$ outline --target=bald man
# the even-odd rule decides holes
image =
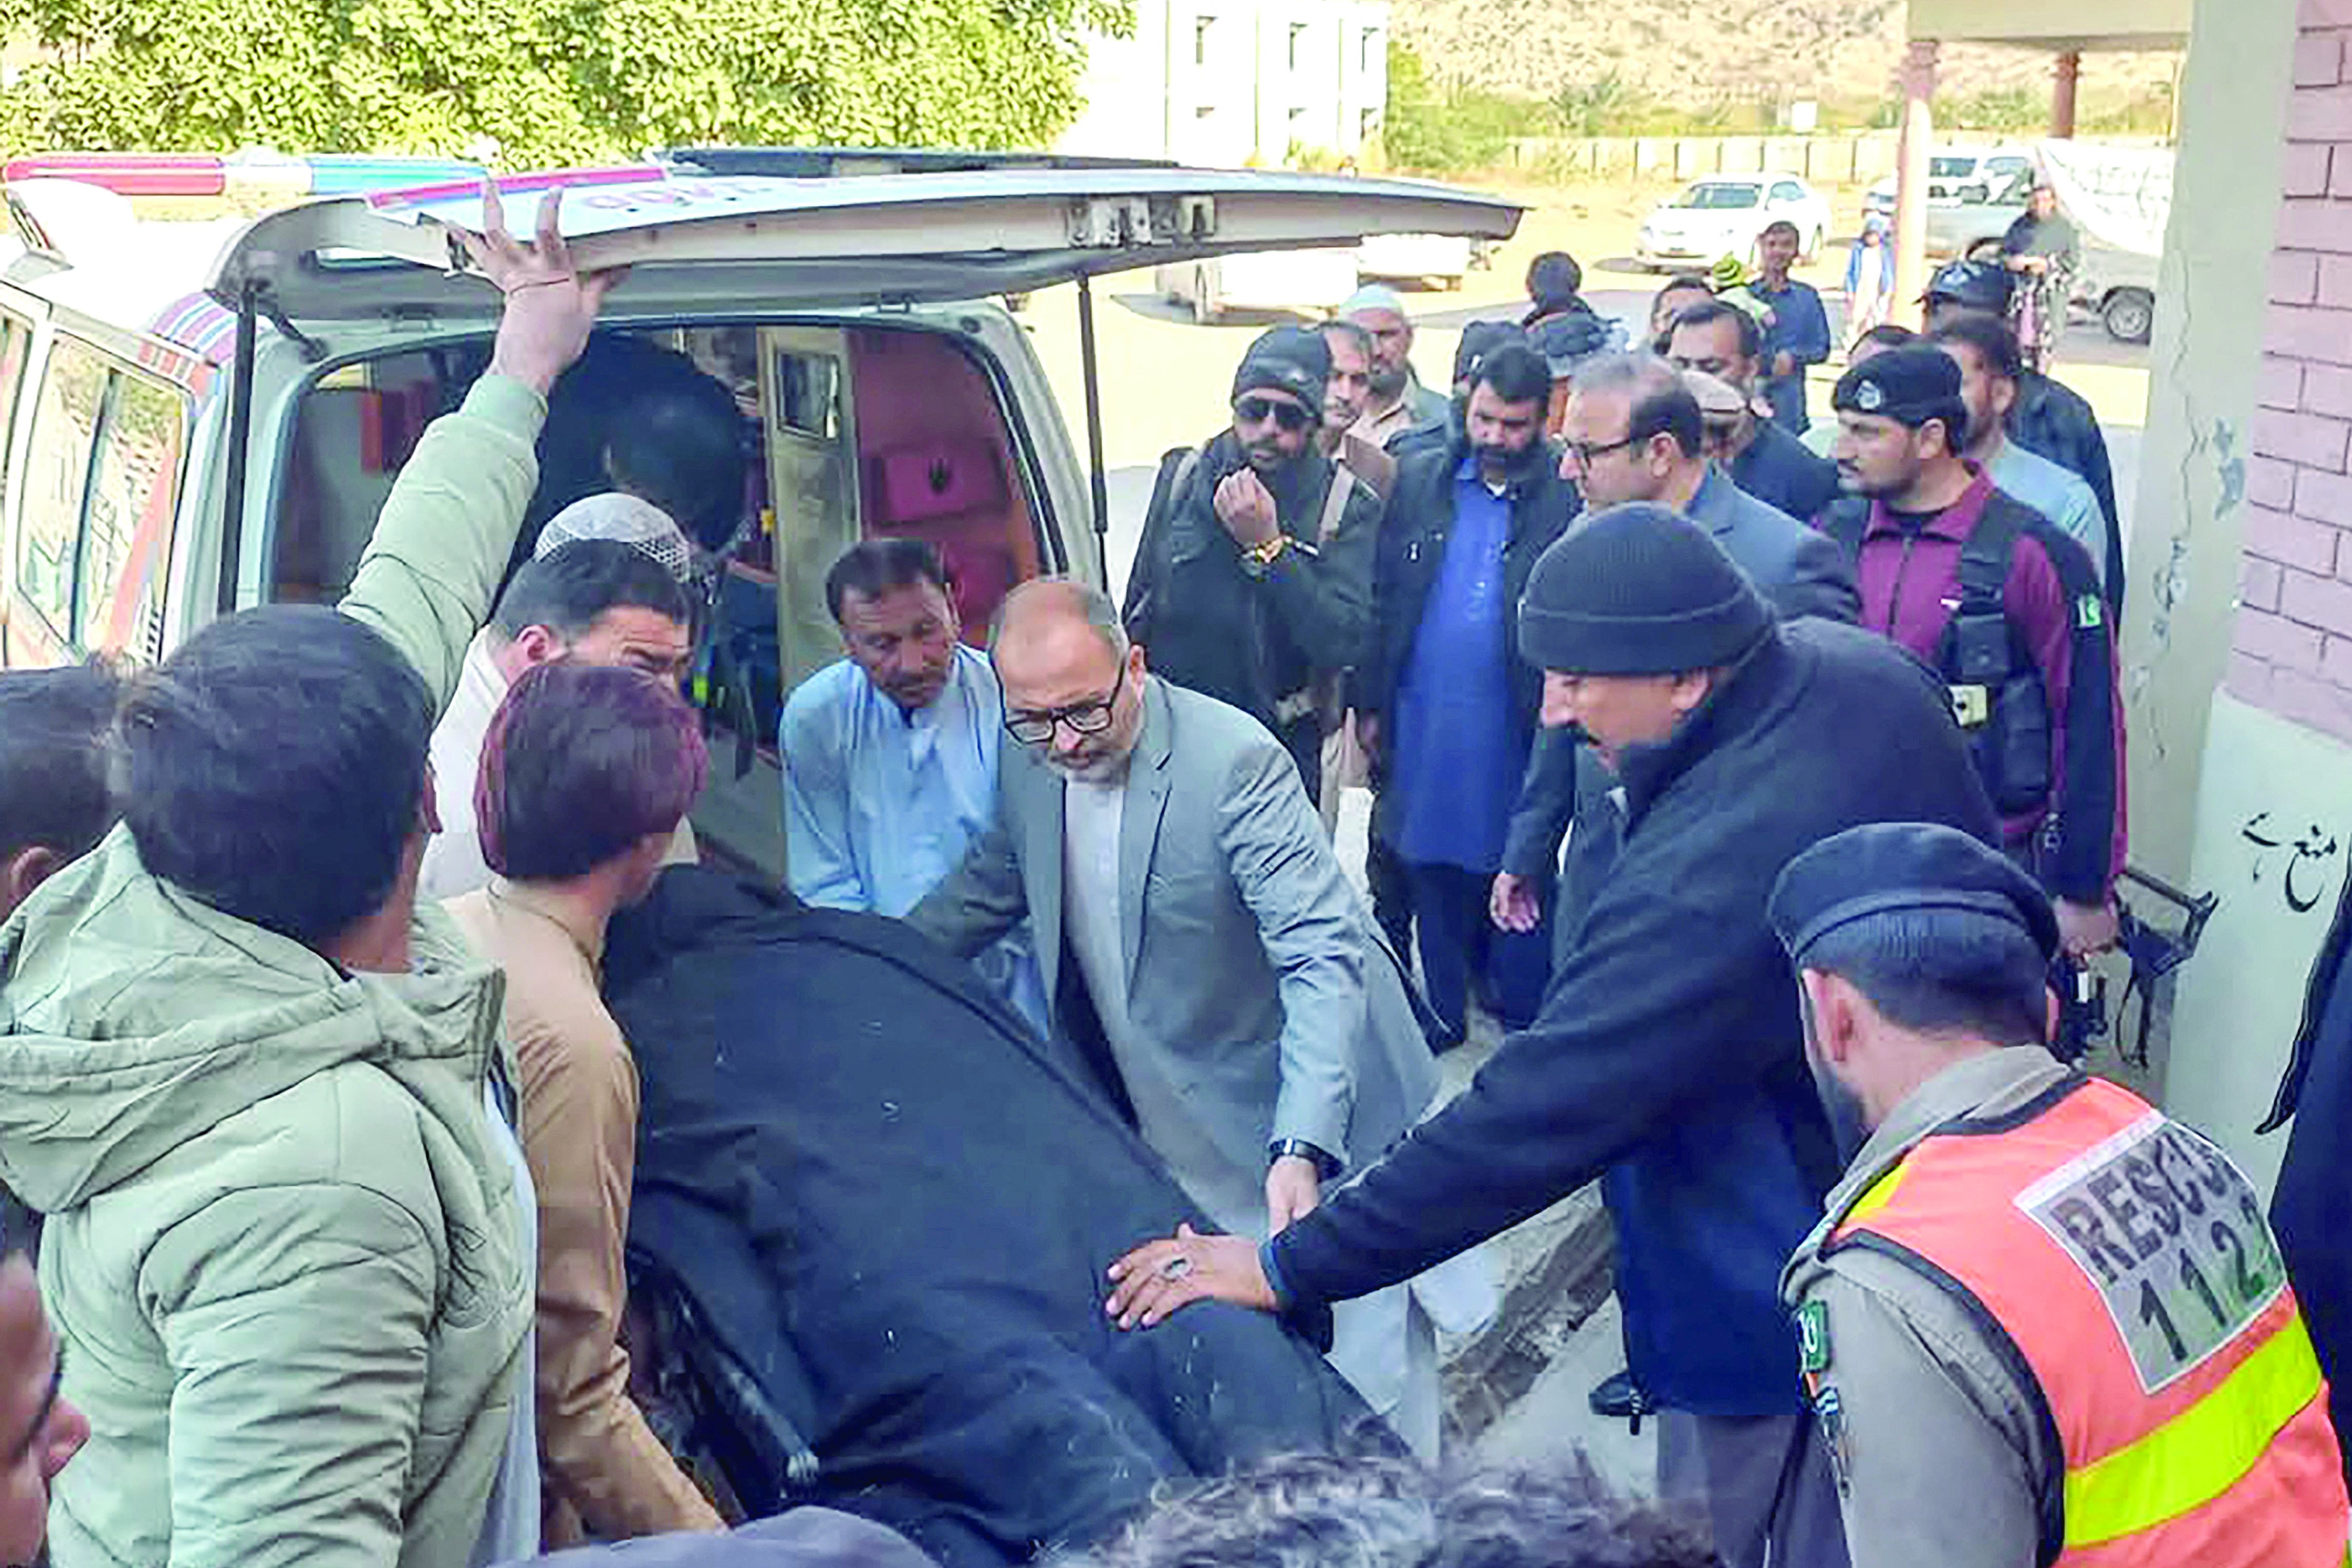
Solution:
[[[1056,1037],[1074,1041],[1200,1210],[1227,1232],[1264,1237],[1313,1209],[1327,1181],[1376,1156],[1417,1120],[1436,1090],[1436,1072],[1393,963],[1349,885],[1283,744],[1241,710],[1153,678],[1108,597],[1080,583],[1055,580],[1027,584],[1006,599],[992,645],[1011,740],[1001,756],[996,820],[962,865],[908,914],[910,923],[966,956],[982,951],[1025,917],[1030,921]],[[1332,1362],[1417,1449],[1434,1454],[1439,1413],[1432,1332],[1404,1290],[1393,1290],[1338,1316]]]

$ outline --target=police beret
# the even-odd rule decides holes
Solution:
[[[2045,961],[2055,953],[2060,936],[2048,898],[2027,874],[1999,851],[1954,828],[1928,824],[1882,823],[1853,827],[1811,846],[1790,861],[1778,878],[1767,911],[1773,929],[1801,967],[1808,950],[1830,932],[1886,915],[1924,913],[2005,922],[2032,940]]]
[[[1945,300],[1969,309],[2000,311],[2007,310],[2014,284],[2006,268],[1986,262],[1957,260],[1944,266],[1933,275],[1922,298],[1927,301]]]
[[[1933,345],[1914,344],[1883,351],[1847,371],[1837,383],[1832,398],[1834,409],[1887,417],[1916,429],[1931,419],[1955,420],[1966,421],[1966,406],[1961,395],[1961,374],[1954,359]]]
[[[1511,343],[1526,343],[1528,335],[1517,322],[1500,321],[1477,321],[1464,327],[1454,362],[1454,383],[1456,386],[1474,380],[1487,356],[1499,348]]]

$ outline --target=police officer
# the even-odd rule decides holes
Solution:
[[[2052,1015],[2043,977],[2059,930],[2043,895],[2012,863],[1961,833],[1927,825],[1875,824],[1846,830],[1794,858],[1777,881],[1769,916],[1797,966],[1807,1015],[1807,1058],[1835,1126],[1869,1134],[1783,1279],[1822,1446],[1828,1450],[1854,1563],[1971,1568],[2115,1563],[2157,1568],[2338,1568],[2351,1521],[2319,1368],[2253,1186],[2216,1146],[2120,1088],[2063,1067],[2044,1048]]]
[[[2003,818],[2002,843],[2055,894],[2066,952],[2076,957],[2111,946],[2116,932],[2112,892],[2124,861],[2123,723],[2110,616],[2087,552],[2061,529],[2009,497],[1963,458],[1969,424],[1958,365],[1934,346],[1892,349],[1845,373],[1832,395],[1842,428],[1834,450],[1847,496],[1821,522],[1855,558],[1864,626],[1887,634],[1943,675],[1987,791]]]
[[[2099,505],[2106,531],[2101,573],[2110,605],[2121,606],[2125,568],[2118,513],[2108,450],[2095,411],[2079,394],[2039,371],[2028,369],[2016,379],[2016,396],[2006,420],[2008,436],[2017,446],[2075,473],[2089,486]],[[1979,317],[2006,323],[2015,279],[1999,265],[1962,260],[1949,263],[1935,273],[1924,296],[1927,327],[1930,334],[1959,317]]]

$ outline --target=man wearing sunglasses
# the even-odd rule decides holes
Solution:
[[[1312,330],[1281,326],[1254,342],[1234,379],[1231,427],[1168,468],[1143,531],[1127,597],[1126,626],[1164,679],[1243,710],[1273,731],[1291,753],[1311,798],[1318,793],[1323,725],[1317,685],[1361,661],[1371,631],[1371,575],[1382,502],[1370,487],[1317,447],[1332,356],[1323,337]]]
[[[1024,584],[1005,599],[991,645],[1012,744],[1003,748],[995,818],[962,864],[907,916],[908,923],[961,954],[978,953],[1026,917],[1053,1008],[1054,1038],[1073,1044],[1200,1211],[1169,1217],[1262,1238],[1314,1209],[1326,1181],[1374,1158],[1413,1123],[1436,1091],[1436,1072],[1395,963],[1375,936],[1283,748],[1242,712],[1154,677],[1105,595],[1076,581]],[[1439,1285],[1380,1292],[1338,1316],[1331,1360],[1374,1407],[1426,1456],[1438,1439],[1438,1397],[1431,1330],[1412,1298],[1436,1294],[1448,1329],[1474,1326],[1490,1300],[1474,1272],[1446,1281],[1465,1307],[1456,1316]]]

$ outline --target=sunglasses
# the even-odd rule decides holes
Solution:
[[[1237,418],[1245,424],[1261,425],[1271,419],[1286,432],[1295,433],[1307,427],[1314,416],[1305,408],[1295,403],[1249,395],[1239,400],[1233,405]]]

